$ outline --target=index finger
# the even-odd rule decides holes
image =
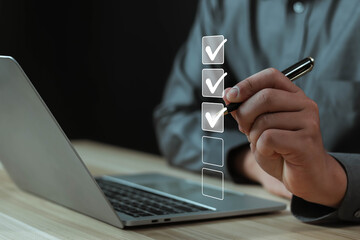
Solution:
[[[296,92],[300,89],[294,84],[282,73],[278,70],[273,68],[268,68],[257,73],[249,77],[235,85],[234,87],[227,91],[227,94],[225,95],[227,102],[243,102],[261,90],[267,88],[273,88],[287,91],[292,92]]]

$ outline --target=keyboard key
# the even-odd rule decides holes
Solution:
[[[97,179],[99,186],[103,191],[105,195],[113,206],[116,211],[122,212],[128,215],[135,217],[140,217],[157,215],[178,214],[187,212],[191,212],[208,211],[208,209],[186,202],[152,193],[142,190],[130,187],[125,185],[112,182],[101,179]]]

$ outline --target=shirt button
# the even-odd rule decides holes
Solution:
[[[305,8],[303,3],[301,2],[295,2],[293,5],[293,11],[296,13],[300,14],[304,12]]]
[[[354,214],[354,215],[356,218],[360,218],[360,209],[358,209]]]

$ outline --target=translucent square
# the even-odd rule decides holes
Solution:
[[[202,96],[207,97],[214,97],[221,98],[223,97],[224,85],[225,77],[228,73],[224,73],[224,70],[220,68],[216,69],[203,69],[202,72]]]
[[[223,200],[224,198],[224,176],[223,172],[216,170],[207,168],[203,168],[202,171],[202,195],[208,197],[219,200]]]
[[[202,130],[212,132],[217,132],[222,133],[224,130],[224,114],[223,116],[224,110],[224,105],[220,103],[216,103],[204,102],[202,104],[202,109],[201,113],[202,119]]]
[[[213,166],[222,167],[223,167],[224,163],[224,143],[223,139],[214,137],[204,136],[202,138],[202,163],[205,164]],[[209,152],[208,149],[212,149]]]
[[[224,49],[225,43],[227,40],[226,38],[225,40],[223,35],[216,35],[212,36],[204,36],[202,39],[202,63],[205,64],[223,64],[224,62]]]

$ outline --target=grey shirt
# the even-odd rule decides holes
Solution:
[[[223,35],[228,39],[225,49],[225,63],[222,67],[228,74],[225,81],[226,88],[265,68],[272,67],[282,70],[291,64],[307,56],[312,56],[316,62],[313,71],[296,82],[299,87],[318,104],[321,123],[321,130],[325,148],[339,161],[346,171],[348,182],[346,194],[338,210],[308,202],[295,196],[292,200],[292,213],[304,222],[322,222],[336,219],[360,222],[360,154],[360,143],[358,139],[360,135],[360,1],[356,0],[339,1],[333,0],[304,1],[300,5],[288,0],[242,0],[206,1],[200,2],[194,24],[188,38],[175,59],[173,69],[168,81],[162,102],[156,110],[154,115],[159,144],[162,152],[171,164],[197,172],[202,168],[201,155],[201,137],[205,135],[218,136],[224,139],[224,149],[227,160],[233,149],[248,145],[246,137],[238,131],[236,122],[231,118],[225,118],[225,130],[223,134],[207,133],[201,130],[201,103],[206,100],[201,93],[201,72],[204,67],[201,61],[201,38],[206,35]],[[231,172],[230,163],[226,162],[228,170],[224,176],[236,178]],[[207,154],[212,154],[215,150],[211,146],[203,151]]]

